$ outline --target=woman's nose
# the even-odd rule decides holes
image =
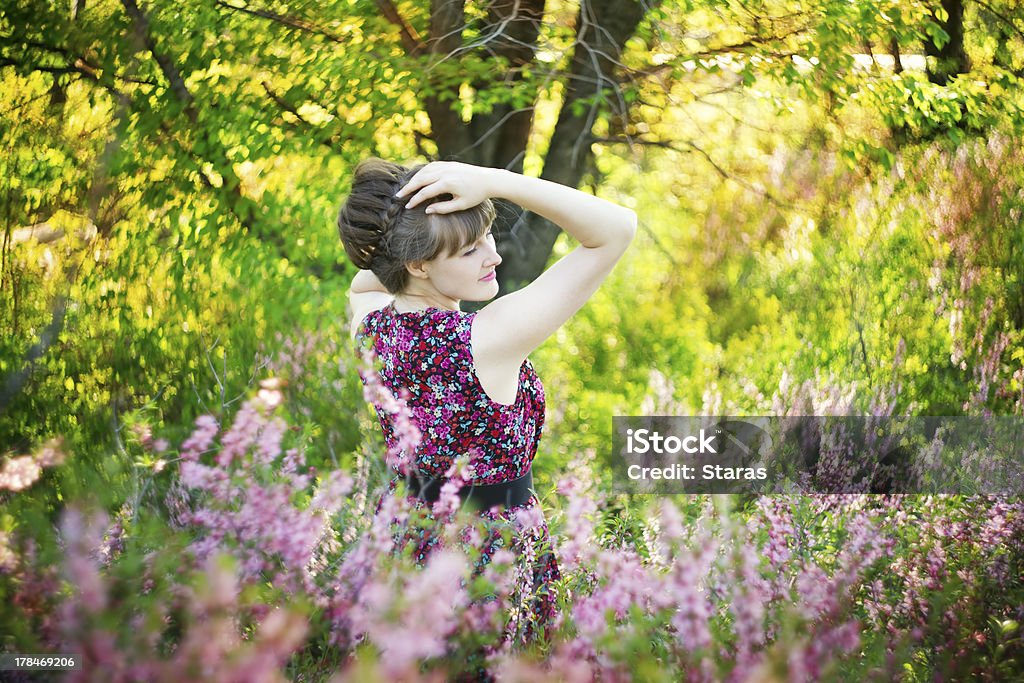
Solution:
[[[488,267],[498,266],[503,261],[502,257],[498,253],[495,247],[488,246],[489,251],[488,258],[486,262]]]

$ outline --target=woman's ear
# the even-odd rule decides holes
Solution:
[[[422,261],[414,261],[406,264],[406,268],[412,277],[414,277],[425,280],[429,278],[429,274],[426,266],[426,262]]]

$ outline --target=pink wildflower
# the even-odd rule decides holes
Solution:
[[[5,489],[13,491],[20,491],[29,487],[40,477],[42,469],[32,456],[27,455],[12,458],[6,461],[0,473],[0,489]]]
[[[195,421],[196,428],[193,432],[181,445],[181,455],[184,460],[197,460],[200,455],[211,447],[218,430],[218,425],[215,418],[210,415],[201,415]]]
[[[64,445],[64,440],[60,437],[56,437],[45,442],[34,455],[36,462],[43,467],[52,467],[62,465],[66,459],[66,454],[63,449]]]

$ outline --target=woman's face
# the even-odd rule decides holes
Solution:
[[[484,301],[493,298],[499,290],[495,269],[502,261],[496,250],[493,234],[489,230],[474,243],[469,245],[449,256],[437,258],[423,265],[431,283],[440,294],[455,300]]]

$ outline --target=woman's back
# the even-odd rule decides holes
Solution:
[[[483,389],[476,372],[470,340],[475,313],[438,309],[399,313],[391,304],[366,315],[358,335],[369,342],[379,361],[382,384],[396,396],[406,401],[414,423],[421,430],[421,441],[412,460],[423,476],[443,477],[455,457],[469,453],[474,469],[473,484],[495,484],[519,478],[529,470],[536,453],[544,422],[544,389],[529,359],[520,365],[517,395],[513,404],[504,404],[492,400]],[[397,447],[398,441],[392,416],[378,405],[377,411],[389,448]]]

